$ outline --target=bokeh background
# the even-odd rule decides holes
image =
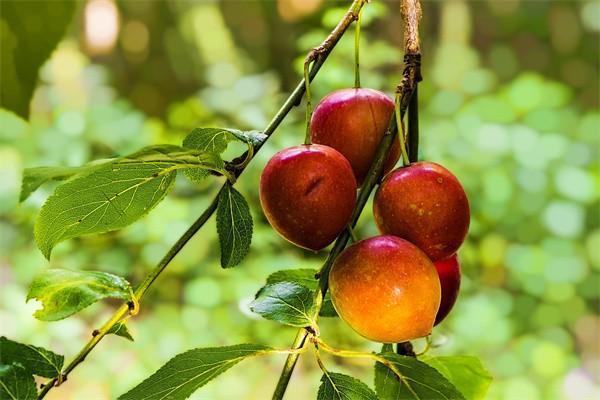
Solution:
[[[598,141],[600,128],[598,67],[599,61],[600,1],[456,1],[425,1],[422,28],[424,80],[421,85],[421,158],[443,163],[460,178],[470,197],[472,212],[471,232],[460,253],[464,276],[461,294],[452,315],[433,332],[434,354],[470,354],[480,356],[495,378],[488,399],[591,399],[600,397],[600,258]],[[181,178],[172,194],[144,219],[121,231],[67,241],[56,248],[49,264],[32,243],[34,217],[53,187],[42,188],[23,204],[17,204],[22,168],[43,165],[78,165],[156,143],[178,143],[195,126],[221,126],[261,130],[300,77],[304,52],[321,42],[350,3],[314,0],[240,1],[141,1],[83,0],[68,34],[42,68],[28,122],[0,109],[0,334],[22,342],[46,346],[71,358],[98,325],[109,316],[116,303],[97,304],[72,318],[47,324],[31,317],[37,305],[24,303],[28,285],[36,274],[49,267],[102,270],[127,276],[135,285],[211,200],[221,182],[215,179],[197,187]],[[290,246],[271,230],[260,209],[257,188],[260,171],[272,153],[303,140],[304,109],[295,109],[241,177],[238,186],[251,203],[256,226],[250,256],[235,270],[220,270],[214,221],[209,222],[179,255],[143,301],[141,314],[129,325],[136,342],[108,336],[62,387],[52,392],[50,399],[109,399],[126,391],[179,352],[195,347],[254,342],[288,347],[296,331],[251,315],[247,305],[270,272],[285,268],[318,268],[327,253],[312,254]],[[362,84],[392,93],[402,69],[402,30],[398,2],[373,0],[364,13],[362,43]],[[194,399],[269,399],[283,361],[282,356],[247,360],[195,394]],[[316,100],[333,90],[353,85],[353,36],[351,31],[336,48],[312,86]],[[288,390],[288,399],[314,398],[321,373],[309,353],[300,362]],[[370,350],[378,347],[360,338],[339,320],[323,319],[322,334],[335,346]],[[372,383],[372,365],[327,358],[333,370],[346,371]],[[357,229],[362,238],[377,234],[368,204]],[[244,149],[232,146],[229,152],[232,156]]]

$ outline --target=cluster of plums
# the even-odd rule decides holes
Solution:
[[[329,276],[329,282],[333,303],[339,315],[358,333],[371,340],[388,343],[404,341],[428,335],[434,326],[446,317],[456,300],[460,283],[460,270],[455,254],[466,237],[470,218],[468,199],[461,185],[454,175],[440,165],[429,162],[419,162],[391,171],[401,155],[400,144],[397,140],[392,146],[384,167],[385,176],[374,197],[374,216],[381,235],[354,243],[341,253],[334,263]],[[356,200],[356,189],[364,180],[394,110],[394,102],[384,93],[369,88],[339,90],[328,95],[316,107],[310,123],[312,144],[292,147],[278,152],[267,164],[262,173],[260,183],[260,200],[268,221],[284,238],[301,247],[317,251],[329,245],[348,225]]]

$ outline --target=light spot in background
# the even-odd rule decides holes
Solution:
[[[221,302],[221,288],[217,282],[213,279],[204,277],[202,278],[197,278],[186,284],[184,291],[184,296],[186,303],[201,307],[213,307],[217,305]]]
[[[77,136],[82,134],[85,128],[85,120],[83,116],[80,112],[74,111],[66,111],[59,115],[56,122],[57,128],[62,132],[70,136]]]
[[[113,2],[109,0],[90,0],[85,7],[85,34],[86,44],[89,52],[94,55],[105,54],[111,51],[116,42],[119,30],[119,14],[117,8]]]
[[[562,166],[555,175],[555,184],[556,190],[564,196],[571,199],[580,201],[585,203],[590,202],[595,198],[595,187],[593,178],[589,173],[582,169],[570,166]]]
[[[148,29],[145,24],[139,21],[133,20],[124,24],[121,35],[121,43],[124,50],[130,53],[137,54],[144,53],[148,46],[150,35]]]
[[[594,67],[590,64],[580,59],[570,59],[563,64],[561,68],[561,76],[564,81],[568,84],[575,87],[582,87],[589,83],[590,78],[594,76],[595,72]]]
[[[575,237],[580,233],[583,227],[584,219],[584,213],[580,206],[572,202],[560,201],[552,201],[543,213],[543,221],[548,230],[558,236],[565,237]]]
[[[478,148],[496,154],[503,154],[508,152],[511,148],[511,144],[510,137],[505,126],[497,124],[486,124],[478,131],[478,135],[476,138]]]
[[[580,16],[584,27],[589,30],[598,32],[600,29],[600,2],[594,1],[588,1],[580,10]]]
[[[448,90],[441,90],[434,95],[430,101],[429,105],[432,112],[441,115],[453,115],[458,111],[464,100],[463,96],[460,92]]]
[[[595,385],[592,377],[584,369],[579,368],[573,370],[568,373],[564,381],[563,392],[568,400],[592,399],[600,397],[600,389]]]
[[[20,186],[22,162],[21,158],[18,152],[12,148],[7,146],[2,146],[0,149],[0,213],[10,211],[16,204],[20,190]]]
[[[503,399],[520,399],[537,400],[541,399],[540,393],[538,388],[531,382],[527,378],[523,377],[519,377],[512,379],[508,380],[505,385]]]
[[[290,22],[296,21],[315,12],[320,6],[323,0],[278,0],[277,8],[280,16],[284,20]]]
[[[517,11],[520,6],[520,1],[518,0],[506,1],[488,0],[488,5],[493,11],[496,15],[508,15],[513,14]]]
[[[466,72],[462,84],[462,88],[466,93],[473,94],[477,94],[484,93],[491,90],[495,86],[497,82],[497,78],[491,70],[482,68],[478,68]]]
[[[568,53],[574,51],[577,47],[581,38],[581,26],[578,20],[575,10],[569,7],[558,5],[551,9],[549,16],[548,26],[550,30],[550,37],[554,48],[563,53]]]

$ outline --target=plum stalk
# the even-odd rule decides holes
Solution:
[[[52,388],[63,383],[71,372],[78,366],[107,334],[114,325],[131,317],[137,309],[133,304],[138,304],[142,298],[151,286],[180,251],[216,211],[219,193],[217,193],[209,206],[175,243],[153,269],[146,276],[142,282],[136,289],[133,296],[135,301],[126,303],[120,306],[105,324],[100,329],[94,330],[90,339],[64,369],[59,378],[52,379],[44,384],[38,396],[38,400],[43,399]],[[358,13],[368,0],[354,0],[347,12],[321,45],[311,50],[305,59],[312,65],[306,74],[308,82],[313,80],[333,49],[351,24],[358,18]],[[264,140],[254,146],[253,151],[247,151],[235,160],[243,160],[250,161],[279,126],[288,114],[295,106],[299,105],[307,87],[304,77],[285,101],[264,130]],[[249,162],[245,162],[240,165],[229,164],[233,165],[231,173],[237,179],[241,174]],[[299,348],[297,340],[293,348]]]
[[[360,10],[356,21],[355,28],[355,50],[354,54],[355,62],[355,68],[354,73],[355,77],[355,81],[354,88],[361,88],[360,73],[360,44],[361,22],[362,10]]]
[[[401,9],[404,22],[404,37],[405,43],[404,68],[401,81],[397,88],[399,121],[401,122],[408,108],[416,88],[417,82],[421,80],[420,65],[420,50],[418,28],[421,11],[419,0],[403,0]],[[381,177],[388,152],[398,132],[396,115],[392,115],[386,132],[382,138],[366,178],[360,188],[356,205],[349,224],[350,228],[354,227],[373,189]],[[345,229],[336,240],[334,245],[321,269],[318,274],[320,297],[324,298],[328,288],[328,282],[329,272],[335,259],[344,249],[350,238],[349,229]],[[273,400],[282,400],[299,356],[299,354],[294,353],[288,355],[273,395]],[[298,332],[291,349],[302,348],[310,332],[303,328]],[[406,355],[414,355],[410,342],[398,343],[398,353]],[[416,124],[410,124],[414,129]],[[409,141],[411,136],[409,126]],[[415,136],[413,131],[413,141]]]

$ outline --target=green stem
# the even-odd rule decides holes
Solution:
[[[178,253],[215,212],[218,202],[218,193],[209,206],[184,234],[176,242],[163,258],[148,274],[136,289],[135,295],[138,302],[141,298]],[[254,157],[292,109],[299,104],[305,92],[307,86],[304,77],[297,85],[293,92],[291,93],[264,130],[265,140],[254,146],[253,151],[246,151],[240,158],[247,160],[242,167],[235,170],[234,177],[239,177],[246,167],[250,160]],[[318,52],[312,51],[308,55],[314,60],[308,74],[308,81],[312,81],[315,77],[333,49],[337,44],[343,34],[354,19],[354,14],[364,5],[366,0],[354,0],[350,9],[350,13],[345,16],[327,38]],[[60,382],[64,381],[72,370],[83,361],[87,356],[106,335],[112,326],[128,316],[129,306],[124,303],[96,333],[64,369]],[[38,400],[43,399],[50,390],[59,382],[59,378],[53,378],[46,383],[38,395]],[[298,357],[298,353],[289,355]]]
[[[406,379],[393,363],[378,354],[372,353],[355,351],[339,349],[333,348],[323,341],[317,338],[317,343],[320,349],[333,355],[338,357],[349,358],[368,358],[385,365],[387,367],[394,372],[403,383],[407,384]]]
[[[291,373],[286,373],[286,371],[293,371],[299,357],[300,353],[290,353],[287,357],[285,363],[283,367],[281,377],[282,375],[283,379],[280,378],[278,382],[273,395],[273,399],[282,399],[288,384],[291,377]],[[303,348],[309,333],[306,329],[299,330],[293,343],[291,349],[299,349]]]
[[[310,86],[310,79],[308,78],[309,74],[309,67],[312,61],[308,60],[304,63],[304,75],[305,89],[306,97],[305,95],[306,103],[306,125],[305,138],[304,145],[310,145],[311,143],[310,123],[312,115],[312,108]]]
[[[419,116],[418,105],[418,85],[416,83],[414,91],[409,103],[407,116],[408,134],[408,155],[410,163],[418,161],[419,137],[419,121],[418,114]]]
[[[350,239],[351,239],[353,243],[355,243],[359,241],[359,239],[354,230],[351,226],[348,226],[347,228],[350,235]]]
[[[355,68],[354,73],[355,77],[355,81],[354,88],[361,88],[360,73],[360,39],[361,23],[362,9],[358,12],[358,16],[356,21],[355,30],[355,54],[354,52],[355,58]]]
[[[410,160],[407,151],[405,137],[405,132],[404,125],[400,111],[401,106],[400,101],[400,94],[397,94],[395,100],[395,112],[396,122],[397,126],[401,127],[402,132],[399,134],[399,138],[401,150],[403,165],[406,166],[410,164]]]
[[[368,199],[372,191],[382,174],[385,160],[397,133],[396,119],[392,117],[387,131],[384,135],[379,145],[372,164],[366,177],[359,191],[355,208],[352,214],[349,225],[351,229],[355,226]],[[326,260],[319,273],[321,295],[323,300],[328,289],[328,278],[329,272],[334,261],[337,257],[344,249],[350,238],[349,230],[345,229],[338,237]],[[273,396],[273,400],[282,400],[284,393],[293,371],[298,355],[294,354],[290,354],[286,361],[286,365],[281,374],[275,392]],[[404,115],[406,109],[401,109],[401,115]]]
[[[419,69],[413,64],[407,64],[403,72],[403,78],[398,90],[398,94],[396,111],[390,119],[388,128],[379,145],[367,175],[359,191],[355,208],[352,214],[349,226],[354,227],[374,187],[379,180],[382,174],[385,160],[398,131],[398,126],[402,126],[402,121],[415,88]],[[323,299],[328,289],[328,280],[329,272],[336,258],[344,249],[350,237],[349,229],[344,229],[337,239],[324,264],[318,274],[320,291]],[[282,400],[288,382],[292,374],[298,355],[290,354],[286,361],[286,366],[281,373],[273,399]],[[418,38],[407,42],[407,49],[409,43],[418,47]],[[411,24],[414,29],[416,23],[413,18]],[[406,154],[406,148],[403,143],[404,154]],[[418,32],[417,28],[412,30]]]

